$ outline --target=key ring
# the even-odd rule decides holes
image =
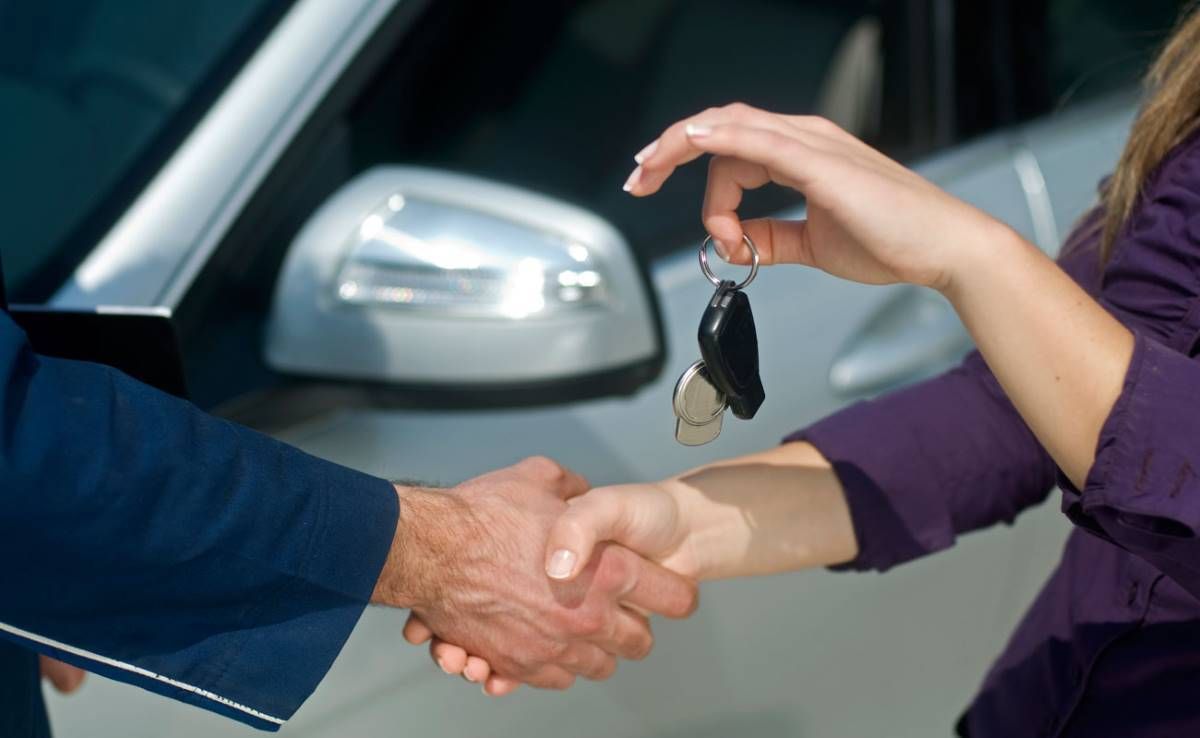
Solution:
[[[760,258],[756,247],[748,235],[743,234],[743,241],[749,248],[752,255],[752,263],[750,272],[746,279],[733,289],[737,290],[745,289],[755,278],[759,267]],[[716,286],[720,286],[722,281],[717,278],[710,268],[707,255],[708,244],[714,240],[710,234],[705,240],[699,250],[699,256],[701,268],[706,278]]]

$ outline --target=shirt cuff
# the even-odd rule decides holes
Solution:
[[[1123,389],[1100,432],[1095,459],[1081,492],[1060,474],[1064,512],[1075,524],[1147,560],[1192,592],[1200,596],[1200,482],[1196,475],[1200,462],[1200,364],[1146,337],[1138,335]]]
[[[255,707],[257,712],[274,719],[247,719],[247,714],[226,714],[260,728],[275,730],[288,720],[324,678],[366,608],[393,542],[399,514],[399,501],[392,483],[296,452],[296,469],[307,476],[306,488],[317,492],[319,512],[306,557],[297,577],[284,581],[276,592],[265,595],[248,609],[237,654],[211,691]]]
[[[787,437],[784,442],[806,441],[815,446],[831,464],[843,488],[859,548],[859,554],[854,560],[831,568],[835,570],[885,571],[894,566],[950,547],[955,541],[953,522],[936,484],[931,484],[924,470],[931,467],[926,450],[905,421],[907,411],[881,412],[879,400],[858,403]],[[923,483],[905,485],[902,480],[919,480]]]

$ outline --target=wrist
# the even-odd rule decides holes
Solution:
[[[371,598],[371,603],[403,608],[421,608],[442,600],[441,588],[454,561],[455,541],[462,540],[460,529],[469,513],[464,503],[451,495],[432,489],[395,485],[400,511],[392,546]]]
[[[964,240],[955,251],[955,257],[947,269],[942,283],[936,288],[956,307],[982,283],[993,282],[1005,271],[1019,268],[1023,258],[1033,251],[1040,255],[1040,251],[1007,224],[986,216],[975,236]]]
[[[717,504],[683,477],[671,477],[655,484],[672,502],[676,510],[675,553],[668,558],[673,560],[671,568],[683,575],[698,580],[706,580],[727,576],[726,572],[735,563],[739,524],[743,522],[734,506]]]

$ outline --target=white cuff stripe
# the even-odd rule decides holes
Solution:
[[[213,701],[261,720],[276,724],[283,725],[286,721],[264,713],[198,687],[181,682],[134,665],[122,662],[53,640],[25,630],[0,622],[0,629],[21,638],[112,667],[148,678],[197,695]]]

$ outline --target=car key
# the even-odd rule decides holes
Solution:
[[[751,273],[741,284],[717,280],[708,268],[706,249],[709,238],[701,250],[701,262],[705,275],[718,286],[704,312],[698,331],[699,348],[710,380],[725,395],[727,403],[737,417],[744,419],[752,419],[765,400],[765,391],[760,378],[757,334],[749,299],[743,289],[756,277],[758,260],[757,252],[749,237],[744,238],[754,257]]]
[[[720,434],[724,412],[727,405],[724,394],[710,382],[704,361],[695,361],[679,378],[673,396],[673,404],[676,417],[676,440],[683,445],[698,446],[712,441]]]

